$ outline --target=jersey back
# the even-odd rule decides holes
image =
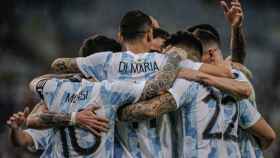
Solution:
[[[119,106],[135,102],[141,95],[142,90],[144,86],[144,82],[135,84],[131,82],[111,82],[105,81],[98,83],[93,83],[83,79],[81,82],[75,82],[68,80],[51,79],[52,80],[41,81],[45,84],[37,84],[41,86],[41,90],[38,90],[43,98],[48,107],[49,111],[54,112],[70,113],[79,111],[88,107],[88,106],[94,104],[102,107],[97,111],[97,115],[107,117],[109,120],[109,129],[108,133],[102,135],[102,137],[98,137],[94,135],[87,130],[80,128],[69,127],[50,130],[49,137],[49,143],[48,147],[43,154],[42,157],[48,157],[46,156],[57,158],[66,156],[73,157],[113,157],[114,153],[114,131],[116,112]]]

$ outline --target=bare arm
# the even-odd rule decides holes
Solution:
[[[25,109],[25,112],[19,112],[12,115],[7,122],[7,124],[9,127],[10,128],[9,137],[13,145],[18,147],[22,147],[33,146],[34,144],[32,137],[26,132],[23,130],[28,112],[27,113]]]
[[[243,11],[241,4],[239,1],[240,0],[232,0],[229,6],[228,3],[226,1],[222,0],[220,3],[224,10],[224,13],[231,27],[231,35],[230,46],[232,53],[232,61],[237,62],[243,64],[246,56],[245,46],[246,42],[245,41],[245,37],[243,29],[244,14]]]
[[[266,121],[262,118],[261,118],[258,122],[248,129],[248,131],[257,137],[260,141],[262,149],[267,149],[275,140],[276,139],[276,135],[274,131]]]
[[[93,133],[97,135],[101,135],[101,132],[107,132],[108,130],[108,121],[106,118],[95,116],[97,115],[93,112],[99,108],[100,107],[94,106],[90,106],[86,109],[76,113],[75,123],[74,121],[73,123],[73,117],[71,120],[71,113],[67,113],[49,112],[46,105],[42,102],[38,103],[35,107],[36,111],[30,114],[27,119],[26,124],[27,128],[40,129],[55,128],[76,125],[88,129]]]
[[[120,120],[125,121],[140,121],[155,118],[161,116],[162,114],[176,110],[176,102],[172,95],[170,93],[166,93],[162,95],[149,100],[147,100],[130,105],[120,108],[118,112],[118,116]]]
[[[59,58],[57,59],[52,63],[51,68],[53,70],[58,73],[77,73],[81,71],[79,69],[75,58]]]
[[[232,27],[231,30],[231,45],[232,61],[235,62],[239,63],[244,64],[245,59],[246,55],[246,51],[245,47],[246,45],[244,32],[242,27]]]
[[[180,56],[176,53],[170,53],[169,55],[168,53],[168,58],[166,63],[163,67],[157,74],[154,79],[147,81],[144,88],[141,96],[139,100],[140,101],[149,99],[159,95],[163,93],[170,88],[171,88],[177,76],[177,74],[179,70],[178,65],[181,60]]]
[[[248,98],[251,94],[252,90],[250,85],[248,82],[238,81],[233,79],[218,77],[210,75],[197,71],[189,69],[182,69],[178,75],[178,77],[183,78],[188,80],[192,80],[205,83],[208,85],[210,85],[230,93],[235,96],[239,98]]]
[[[226,65],[226,64],[219,65],[215,65],[207,64],[203,63],[199,70],[200,71],[211,75],[220,77],[233,78],[233,74],[231,72],[231,67]]]

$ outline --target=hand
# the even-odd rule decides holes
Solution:
[[[94,134],[100,137],[102,132],[107,132],[109,128],[109,120],[106,118],[102,117],[98,117],[95,112],[97,110],[101,107],[96,105],[92,105],[82,111],[78,112],[77,111],[76,118],[76,123],[80,126],[91,131]]]
[[[239,0],[232,0],[231,3],[231,7],[229,7],[225,0],[221,0],[220,3],[220,4],[223,8],[224,9],[224,13],[228,21],[232,27],[241,27],[243,23],[244,16],[243,11],[241,6],[241,2],[240,4]]]
[[[12,129],[17,129],[21,128],[25,126],[26,120],[28,116],[29,112],[29,108],[27,106],[24,110],[24,112],[18,112],[13,114],[6,123],[7,123],[8,126]]]

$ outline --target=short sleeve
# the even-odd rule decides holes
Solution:
[[[109,61],[112,55],[112,52],[100,52],[102,53],[97,53],[89,56],[87,57],[82,57],[76,58],[76,60],[78,67],[85,77],[89,78],[90,77],[94,77],[98,80],[100,81],[108,79],[107,78],[106,63]]]
[[[203,63],[198,62],[194,62],[188,59],[181,61],[179,65],[181,68],[187,68],[195,70],[199,70],[202,64]]]
[[[249,81],[245,75],[240,71],[233,69],[232,72],[233,76],[234,74],[235,80],[240,81],[249,82]]]
[[[251,103],[249,100],[241,100],[239,103],[240,115],[239,122],[240,126],[244,129],[246,129],[254,125],[261,117],[261,115],[257,110]]]
[[[192,91],[192,84],[193,82],[187,80],[181,79],[176,79],[172,87],[168,90],[171,94],[175,100],[177,105],[177,108],[181,107],[184,103],[189,102],[196,94],[196,90]]]
[[[48,130],[39,130],[31,129],[27,129],[23,131],[25,132],[31,136],[33,140],[34,146],[27,147],[32,151],[42,150],[46,149],[46,148],[48,144],[48,134],[49,136]]]
[[[30,87],[32,91],[36,94],[49,106],[54,98],[56,91],[59,86],[63,81],[64,80],[52,79],[37,79],[33,80]]]

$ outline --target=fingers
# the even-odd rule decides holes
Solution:
[[[93,114],[93,118],[101,122],[103,122],[107,124],[108,122],[109,124],[109,120],[105,117],[95,116],[97,115]]]
[[[229,10],[229,8],[226,2],[224,1],[220,1],[220,4],[222,8],[223,8],[225,13],[227,13]]]
[[[89,125],[94,128],[100,130],[104,132],[107,132],[109,128],[109,125],[106,123],[101,122],[94,120],[90,119],[86,119],[88,120],[85,120],[85,124],[88,125]]]
[[[89,126],[85,126],[86,130],[87,129],[97,136],[101,137],[101,132],[98,132],[98,131],[94,129]]]

